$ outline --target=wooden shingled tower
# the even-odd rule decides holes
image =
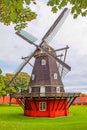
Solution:
[[[12,79],[9,84],[12,84],[13,81],[18,74],[28,62],[29,64],[32,57],[36,58],[35,59],[34,65],[32,71],[31,78],[29,84],[29,91],[25,94],[17,95],[15,96],[19,99],[24,99],[25,102],[24,107],[24,115],[28,116],[37,117],[50,117],[67,116],[69,113],[68,109],[72,103],[75,99],[75,98],[79,96],[79,93],[66,93],[64,90],[64,86],[62,82],[62,77],[65,72],[71,70],[71,67],[65,63],[65,61],[67,50],[70,47],[66,46],[65,48],[57,49],[56,50],[54,49],[49,45],[48,44],[53,38],[57,32],[60,26],[64,21],[68,13],[68,10],[69,9],[65,8],[53,24],[44,36],[41,41],[40,43],[37,39],[37,38],[26,32],[22,30],[23,31],[19,32],[15,33],[31,44],[33,44],[36,48],[32,54],[26,57],[21,58],[25,60],[25,62],[24,63],[17,72]],[[65,52],[64,55],[57,55],[57,51],[58,52],[63,50]],[[60,56],[64,56],[63,61],[61,60]],[[36,44],[39,43],[39,45]]]
[[[32,93],[35,92],[44,92],[42,91],[49,93],[55,93],[57,88],[59,92],[64,92],[64,88],[60,75],[58,67],[55,59],[46,54],[46,53],[39,50],[38,49],[34,55],[35,59],[35,61],[32,73],[31,78],[29,85],[30,88],[32,88]],[[51,53],[54,57],[56,54],[54,49],[49,46],[45,43],[44,44],[44,48],[50,52],[51,52]]]

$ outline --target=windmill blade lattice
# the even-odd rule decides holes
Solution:
[[[48,43],[51,41],[58,31],[64,22],[67,16],[68,16],[69,10],[68,8],[65,8],[56,20],[47,32],[42,39],[42,41],[46,41]]]
[[[38,39],[34,36],[32,34],[28,33],[24,30],[20,31],[19,33],[19,31],[15,33],[18,35],[23,38],[23,39],[27,41],[31,44],[37,41]]]
[[[9,83],[9,87],[13,82],[13,81],[16,77],[26,65],[30,60],[33,56],[34,54],[33,52],[28,58],[27,60],[22,63],[18,69],[19,70],[16,70],[15,74]]]
[[[57,62],[57,63],[59,70],[59,71],[61,78],[65,76],[69,71],[68,69]],[[62,71],[62,76],[61,74]],[[63,71],[62,69],[63,67]]]

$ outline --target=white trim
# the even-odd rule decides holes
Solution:
[[[41,65],[46,65],[46,60],[44,59],[41,60]]]
[[[60,87],[58,85],[56,88],[56,92],[59,93],[60,93]]]
[[[40,96],[45,96],[45,86],[41,86],[40,89]]]
[[[32,74],[32,77],[31,77],[33,81],[35,78],[35,74]]]
[[[54,73],[54,79],[57,79],[57,73]]]
[[[29,87],[29,93],[31,93],[32,89],[33,88]]]
[[[39,110],[42,111],[46,111],[46,102],[40,102],[39,105]]]

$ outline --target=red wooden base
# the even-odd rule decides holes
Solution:
[[[63,116],[67,116],[69,114],[67,106],[67,99],[43,99],[33,100],[35,99],[31,100],[25,99],[25,103],[24,114],[25,116],[38,117],[54,117]],[[40,107],[40,105],[43,101],[46,105],[46,109],[45,110],[41,110]]]

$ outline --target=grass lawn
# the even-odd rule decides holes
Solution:
[[[71,115],[67,117],[57,118],[32,118],[24,116],[23,115],[23,111],[21,107],[19,106],[12,106],[4,105],[0,105],[0,130],[87,130],[87,106],[72,106],[70,109],[70,113]]]

